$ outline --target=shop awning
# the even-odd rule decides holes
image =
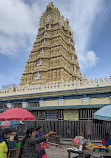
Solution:
[[[70,106],[72,105],[68,106],[50,106],[44,107],[46,106],[42,107],[31,107],[25,108],[30,111],[41,110],[60,110],[64,109],[62,110],[67,109],[93,109],[98,108],[96,109],[101,108],[107,105],[105,104],[99,104],[95,105],[74,105]]]

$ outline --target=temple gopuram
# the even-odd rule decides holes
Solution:
[[[60,13],[58,9],[54,7],[53,3],[49,3],[49,4],[46,9],[46,10],[42,15],[40,19],[40,27],[39,27],[37,36],[32,49],[23,74],[21,78],[21,81],[20,86],[28,84],[31,85],[43,84],[62,80],[68,82],[78,80],[76,81],[81,81],[82,77],[81,76],[80,69],[76,52],[75,51],[74,43],[73,38],[73,32],[70,27],[68,19],[64,20],[64,17],[60,15]]]

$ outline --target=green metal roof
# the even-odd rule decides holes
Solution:
[[[97,104],[95,105],[74,105],[70,106],[72,105],[68,106],[50,106],[44,107],[46,106],[42,107],[31,107],[25,108],[29,111],[35,111],[39,110],[37,111],[42,110],[56,110],[69,109],[88,109],[97,108],[101,108],[110,104]],[[6,109],[7,111],[6,107],[5,109],[0,109],[0,113],[5,111]]]
[[[42,107],[31,107],[25,108],[30,111],[41,110],[52,110],[65,109],[86,109],[97,108],[101,108],[109,104],[98,104],[96,105],[79,105],[65,106],[50,106],[44,107],[46,106]]]

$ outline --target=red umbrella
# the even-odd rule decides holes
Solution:
[[[19,108],[15,108],[7,110],[1,114],[0,115],[0,121],[7,121],[5,120],[10,121],[24,121],[22,120],[27,121],[34,121],[35,119],[35,118],[30,112],[25,109]]]

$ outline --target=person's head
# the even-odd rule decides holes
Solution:
[[[30,138],[35,138],[36,132],[34,128],[29,128],[28,130],[27,128],[26,135],[29,139]]]
[[[105,136],[106,141],[109,137],[109,135],[106,131]]]
[[[19,156],[20,158],[23,152],[23,147],[25,143],[25,142],[27,139],[28,138],[35,138],[36,132],[34,128],[31,128],[27,129],[25,138],[22,140],[20,151]]]
[[[12,132],[10,129],[4,129],[2,134],[2,138],[9,139],[10,135]]]
[[[11,135],[16,136],[18,134],[16,132],[12,132]]]
[[[42,127],[40,126],[38,126],[36,130],[38,132],[42,132]]]

